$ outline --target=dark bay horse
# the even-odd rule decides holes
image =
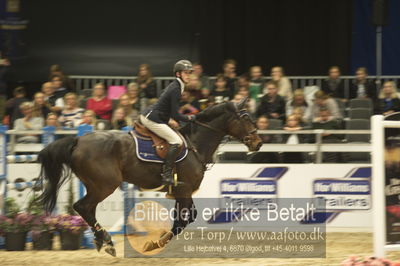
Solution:
[[[115,191],[123,181],[148,189],[159,187],[161,183],[161,164],[144,162],[137,158],[135,152],[135,143],[129,133],[109,131],[92,133],[79,137],[66,137],[52,143],[40,152],[39,159],[41,170],[39,181],[45,184],[44,190],[39,199],[44,205],[46,210],[50,212],[54,209],[59,188],[70,176],[71,171],[82,181],[88,193],[74,204],[74,208],[90,226],[94,233],[96,246],[98,251],[106,245],[106,252],[114,256],[116,254],[110,234],[97,222],[95,214],[97,205]],[[196,123],[183,128],[181,132],[185,135],[190,146],[187,157],[176,165],[177,178],[185,184],[173,187],[172,194],[176,201],[175,205],[183,211],[191,210],[186,215],[177,215],[171,231],[164,234],[159,240],[146,243],[144,250],[149,251],[166,245],[173,237],[181,232],[187,225],[195,220],[196,212],[192,197],[192,193],[198,189],[203,179],[206,164],[212,161],[212,157],[217,148],[225,135],[229,135],[243,142],[250,151],[258,151],[262,144],[254,124],[244,109],[245,99],[238,103],[222,103],[208,108],[197,115]]]

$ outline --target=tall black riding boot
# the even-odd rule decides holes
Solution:
[[[166,185],[175,185],[173,178],[173,170],[175,163],[176,158],[179,154],[179,145],[177,144],[170,144],[169,147],[165,160],[163,167],[162,179],[162,183]],[[182,184],[182,181],[178,183]]]

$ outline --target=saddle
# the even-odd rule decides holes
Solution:
[[[165,159],[169,147],[169,143],[164,139],[160,137],[151,131],[142,124],[140,122],[136,121],[134,124],[134,128],[137,133],[144,137],[150,138],[153,142],[153,146],[155,149],[156,153],[160,158]],[[183,143],[185,143],[184,137],[177,131],[175,129],[175,131],[178,135],[183,141]],[[184,148],[184,144],[180,146],[179,154],[181,153]]]

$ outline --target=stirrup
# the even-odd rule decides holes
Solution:
[[[164,185],[171,186],[175,186],[184,185],[184,182],[180,181],[178,181],[177,174],[175,174],[174,173],[173,178],[169,178],[167,177],[163,174],[161,174],[162,178],[162,184]]]

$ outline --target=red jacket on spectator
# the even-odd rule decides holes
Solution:
[[[106,97],[105,96],[102,100],[98,101],[94,100],[93,98],[89,98],[86,105],[86,109],[93,110],[100,119],[103,119],[110,120],[112,115],[112,104],[111,100]]]

